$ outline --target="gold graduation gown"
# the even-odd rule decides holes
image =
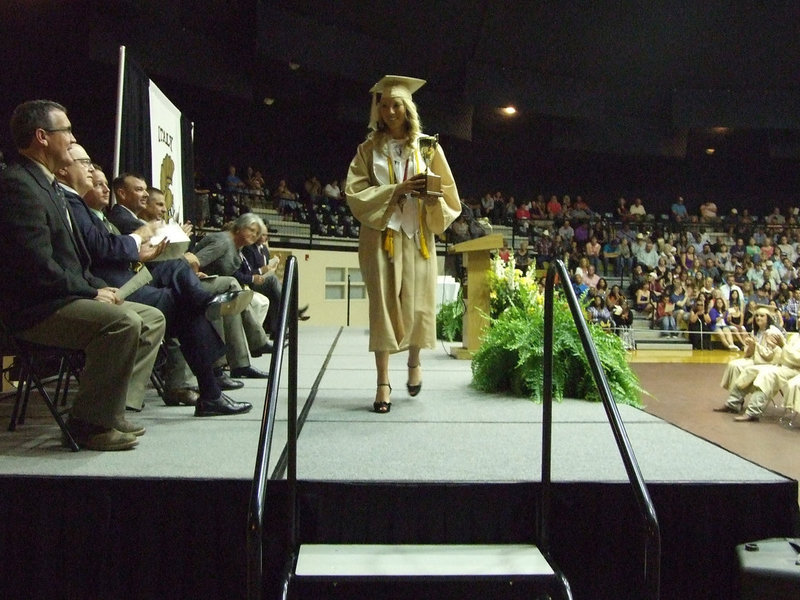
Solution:
[[[460,215],[460,201],[453,176],[442,149],[438,146],[430,167],[431,171],[441,177],[443,195],[433,206],[420,201],[418,205],[423,213],[423,233],[430,256],[424,258],[414,237],[409,238],[404,231],[386,230],[398,203],[391,198],[397,183],[390,183],[391,178],[387,164],[388,152],[385,147],[376,152],[374,141],[369,138],[359,146],[349,168],[345,191],[348,204],[354,216],[360,222],[359,261],[369,300],[370,351],[398,352],[413,346],[432,349],[436,344],[435,313],[435,296],[437,276],[437,265],[434,236],[443,232]],[[425,168],[422,161],[412,156],[406,176],[410,177]],[[384,233],[393,237],[393,258],[384,248]]]

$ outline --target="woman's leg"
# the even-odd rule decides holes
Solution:
[[[374,352],[377,375],[377,385],[375,403],[390,403],[390,396],[391,388],[389,385],[389,353],[385,351],[378,351]]]
[[[729,327],[725,327],[723,331],[727,342],[729,347],[737,347],[734,343],[733,337],[731,331]]]
[[[410,346],[409,350],[407,366],[408,366],[408,378],[407,385],[412,396],[415,395],[419,392],[419,387],[422,381],[422,373],[420,361],[420,348],[416,346]]]
[[[730,349],[731,346],[733,346],[733,343],[730,332],[726,329],[721,327],[717,327],[716,331],[718,338],[723,345]]]

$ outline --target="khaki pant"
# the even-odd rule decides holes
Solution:
[[[132,302],[115,305],[94,300],[78,299],[69,303],[33,327],[15,335],[21,339],[39,344],[85,351],[86,359],[85,366],[71,412],[72,416],[106,428],[114,428],[124,417],[125,407],[142,408],[144,394],[165,329],[165,318],[158,309]]]
[[[228,364],[231,368],[241,368],[250,366],[250,350],[262,347],[269,341],[262,323],[257,320],[252,308],[248,306],[241,314],[224,316],[221,324],[215,321],[214,326],[226,344],[226,353]],[[206,280],[200,280],[205,289],[214,294],[240,290],[241,286],[235,278],[227,276],[221,276]]]

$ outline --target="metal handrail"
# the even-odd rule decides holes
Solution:
[[[600,395],[630,482],[633,488],[646,533],[644,575],[645,597],[658,600],[660,592],[660,573],[661,545],[660,530],[654,506],[642,476],[603,370],[593,341],[564,263],[560,260],[555,260],[549,265],[545,284],[544,335],[543,414],[541,506],[537,525],[540,545],[543,551],[549,552],[548,530],[551,495],[552,404],[553,393],[553,313],[555,278],[558,275]]]
[[[269,381],[267,387],[248,513],[247,530],[247,600],[261,600],[263,590],[263,532],[269,459],[278,398],[280,375],[288,336],[288,442],[290,448],[287,475],[288,487],[289,521],[288,539],[290,548],[295,548],[296,464],[297,389],[298,341],[298,277],[296,256],[288,256],[285,265],[281,303],[279,307],[279,326],[274,341],[274,349],[269,371]]]

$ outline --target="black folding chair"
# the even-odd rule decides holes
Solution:
[[[83,362],[83,356],[81,351],[43,346],[25,341],[10,335],[3,326],[0,335],[0,352],[5,356],[15,355],[19,371],[17,390],[8,431],[15,431],[17,424],[24,424],[31,387],[35,387],[61,430],[67,445],[75,452],[80,448],[70,433],[62,415],[67,413],[66,402],[70,379],[76,376]],[[59,366],[56,375],[56,387],[52,396],[45,386],[45,380],[53,374],[52,369],[48,371],[47,365],[52,363],[52,359],[58,360]],[[60,399],[62,408],[58,409]]]

